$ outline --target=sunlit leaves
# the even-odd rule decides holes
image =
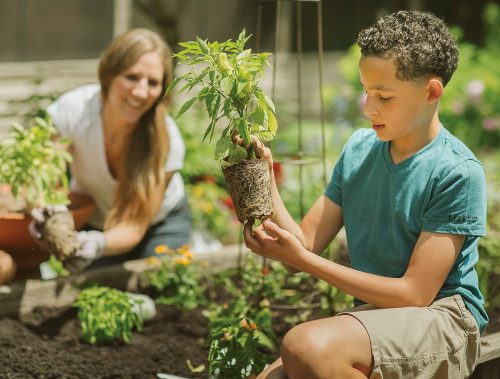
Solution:
[[[274,137],[277,127],[274,104],[263,92],[259,85],[260,80],[268,63],[269,53],[252,53],[251,49],[244,49],[249,37],[243,29],[236,41],[228,40],[224,42],[209,42],[198,37],[193,41],[179,43],[184,49],[175,55],[180,61],[179,63],[190,66],[191,70],[173,81],[167,90],[167,94],[180,82],[185,82],[179,92],[188,92],[195,88],[199,88],[198,94],[183,103],[177,114],[176,118],[180,117],[192,106],[198,102],[205,108],[210,120],[202,140],[211,142],[217,132],[215,158],[225,166],[239,162],[250,157],[253,152],[250,148],[250,155],[242,146],[236,146],[233,140],[229,136],[239,135],[248,149],[252,134],[262,140],[269,141]]]
[[[70,153],[65,150],[70,141],[64,138],[56,139],[57,131],[51,122],[36,116],[33,126],[27,128],[19,124],[14,124],[7,138],[0,143],[0,183],[9,185],[14,196],[22,195],[30,206],[44,207],[49,204],[68,204],[67,196],[68,192],[67,166],[72,160]]]

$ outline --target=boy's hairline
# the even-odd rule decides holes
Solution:
[[[442,83],[443,87],[445,86],[444,79],[438,75],[434,74],[429,74],[411,78],[405,79],[402,74],[402,69],[401,71],[394,56],[369,53],[361,53],[360,59],[367,58],[371,57],[384,59],[388,60],[392,60],[396,67],[396,78],[402,81],[411,81],[423,83],[424,82],[433,79],[438,79]],[[359,83],[364,87],[361,82]]]

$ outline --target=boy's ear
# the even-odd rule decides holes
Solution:
[[[428,81],[427,88],[427,99],[429,103],[432,103],[439,100],[442,96],[444,91],[444,87],[441,80],[437,78],[432,78]]]

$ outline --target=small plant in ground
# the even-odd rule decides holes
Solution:
[[[159,304],[174,305],[184,310],[191,310],[206,302],[204,294],[204,287],[201,282],[202,276],[201,271],[192,264],[192,254],[189,249],[189,246],[183,246],[176,250],[172,250],[163,245],[160,245],[155,248],[156,253],[170,255],[169,259],[161,260],[155,257],[150,258],[149,262],[154,268],[146,270],[143,274],[147,284],[153,287],[157,294],[155,302]]]
[[[75,301],[73,306],[78,308],[78,317],[80,321],[84,340],[90,343],[104,343],[116,341],[130,342],[133,329],[140,331],[142,330],[143,320],[138,313],[134,310],[142,303],[141,299],[130,296],[126,293],[113,288],[93,286],[82,290]]]
[[[266,328],[262,328],[259,324],[246,317],[242,317],[228,324],[212,329],[208,338],[209,350],[208,360],[209,366],[209,373],[219,379],[229,379],[246,378],[251,375],[260,373],[270,361],[269,354],[264,354],[262,350],[269,349],[268,343],[263,343],[263,340],[271,341],[272,336],[272,332]]]
[[[191,70],[185,74],[173,80],[167,91],[168,92],[182,80],[186,83],[181,91],[189,91],[196,87],[200,91],[183,104],[176,115],[177,119],[197,101],[204,103],[210,121],[203,138],[212,141],[220,121],[225,123],[216,140],[215,159],[220,162],[227,184],[235,205],[238,218],[241,222],[250,219],[261,219],[272,214],[273,210],[270,194],[270,180],[268,163],[255,157],[251,142],[253,136],[265,141],[272,140],[278,128],[274,105],[270,98],[265,95],[259,84],[267,64],[268,53],[252,53],[251,49],[244,49],[248,38],[243,30],[236,41],[228,40],[224,42],[208,42],[197,37],[195,41],[179,43],[184,49],[175,55],[182,63],[188,65]],[[240,137],[243,146],[235,142]]]

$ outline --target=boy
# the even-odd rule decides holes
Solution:
[[[485,179],[481,165],[470,150],[441,125],[438,115],[438,104],[444,88],[457,67],[458,53],[455,41],[442,21],[427,12],[401,11],[382,18],[371,27],[360,32],[358,42],[362,54],[359,63],[360,81],[367,94],[364,112],[372,124],[372,129],[362,129],[355,132],[346,144],[324,194],[317,200],[299,226],[294,222],[280,198],[276,185],[271,185],[276,215],[252,231],[252,222],[246,224],[244,234],[247,247],[257,254],[281,261],[291,269],[307,272],[354,296],[356,308],[333,317],[304,323],[290,330],[282,341],[281,357],[259,375],[258,379],[373,378],[468,377],[472,372],[479,356],[479,337],[488,322],[474,266],[478,259],[477,241],[485,233],[486,203]],[[345,226],[352,268],[344,267],[319,256],[343,226]],[[272,153],[258,141],[254,141],[257,152],[272,165]]]

